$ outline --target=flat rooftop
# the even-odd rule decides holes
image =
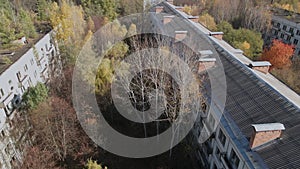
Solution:
[[[35,44],[47,34],[48,32],[44,34],[38,34],[37,38],[33,39],[29,39],[27,44],[17,47],[13,49],[0,49],[0,75],[14,63],[21,57]],[[7,59],[8,57],[8,61]]]
[[[277,8],[272,8],[271,11],[273,14],[273,15],[281,18],[286,19],[292,22],[299,23],[300,23],[300,14],[298,13],[297,13],[283,9]]]

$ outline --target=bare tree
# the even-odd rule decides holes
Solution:
[[[186,123],[192,122],[182,117],[195,113],[200,109],[200,101],[202,97],[199,92],[200,81],[193,81],[193,71],[198,64],[196,59],[196,54],[188,47],[181,43],[177,43],[172,39],[158,35],[148,35],[150,36],[136,37],[131,42],[132,56],[128,56],[123,65],[119,66],[121,70],[116,70],[116,80],[119,88],[111,89],[121,91],[115,93],[127,93],[129,97],[119,96],[114,97],[120,100],[114,103],[121,111],[125,111],[131,120],[144,123],[144,129],[145,137],[147,137],[146,122],[154,122],[156,125],[156,131],[159,135],[159,128],[167,124],[161,122],[168,122],[167,126],[174,124],[172,128],[174,135],[173,140],[177,138]],[[130,68],[125,71],[125,67]]]
[[[50,97],[47,102],[41,103],[37,109],[31,112],[29,116],[30,122],[33,127],[32,131],[33,141],[33,148],[29,148],[28,154],[29,158],[34,157],[31,151],[37,151],[41,153],[43,152],[50,155],[46,157],[53,160],[48,163],[53,162],[57,165],[59,162],[63,162],[69,157],[76,159],[92,153],[93,145],[89,139],[85,134],[81,128],[79,123],[77,120],[75,112],[71,106],[64,100],[58,97]],[[27,162],[25,165],[29,165]]]

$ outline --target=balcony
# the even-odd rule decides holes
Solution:
[[[5,108],[5,102],[6,104],[8,100],[11,100],[13,93],[14,92],[10,92],[3,100],[1,104],[0,102],[0,108]]]
[[[47,71],[48,69],[48,66],[44,66],[46,67],[40,72],[44,75]]]
[[[222,164],[225,169],[231,169],[231,167],[229,166],[231,166],[228,160],[225,156],[221,156],[221,160]]]
[[[46,48],[46,52],[49,53],[51,53],[54,48],[53,45],[49,45],[51,46],[48,48]]]
[[[21,83],[23,83],[28,76],[29,75],[26,75],[22,77],[18,76],[18,81]]]

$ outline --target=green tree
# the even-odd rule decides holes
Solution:
[[[110,20],[114,20],[117,16],[117,11],[116,13],[117,7],[117,1],[115,0],[82,0],[81,3],[83,7],[84,8],[86,13],[90,16],[96,15],[97,16],[103,16],[109,18]]]
[[[245,55],[252,59],[257,59],[260,55],[262,51],[263,41],[263,40],[260,33],[258,32],[247,29],[242,28],[240,29],[234,29],[231,24],[225,21],[224,21],[217,25],[217,30],[220,31],[224,32],[224,34],[223,39],[229,43],[236,48],[240,48],[245,51]]]
[[[104,16],[109,18],[110,20],[114,20],[117,16],[116,9],[117,5],[115,0],[104,0],[100,1],[100,2],[103,13]]]
[[[260,56],[262,52],[263,40],[260,33],[258,32],[247,29],[242,28],[242,29],[235,30],[233,36],[233,42],[231,42],[235,48],[241,48],[242,45],[243,47],[244,42],[248,43],[250,46],[250,48],[244,48],[245,55],[249,57],[251,59],[256,59]],[[246,46],[248,46],[247,44]]]
[[[0,22],[1,20],[0,29],[0,45],[4,45],[8,44],[13,40],[15,39],[15,26],[16,20],[13,18],[15,18],[14,13],[10,5],[9,1],[4,0],[0,0]]]
[[[102,16],[102,11],[101,0],[81,0],[81,5],[83,6],[85,13],[89,16],[94,16],[94,15],[98,16]]]
[[[47,99],[48,95],[48,91],[47,87],[44,84],[40,83],[36,83],[38,84],[34,87],[31,87],[24,93],[22,98],[24,105],[26,109],[35,109],[39,104]]]
[[[50,19],[49,16],[49,6],[52,4],[47,0],[37,0],[37,19],[40,21],[48,21]]]
[[[117,3],[118,7],[118,13],[123,16],[132,14],[139,13],[143,12],[143,6],[144,1],[140,0],[120,0],[118,4]]]
[[[31,16],[30,12],[26,11],[22,9],[19,12],[18,22],[20,26],[18,27],[20,35],[21,35],[25,34],[24,35],[31,38],[35,38],[37,34],[35,28],[34,23]]]
[[[216,27],[217,31],[222,31],[224,34],[223,39],[224,37],[224,40],[229,42],[233,42],[233,38],[234,30],[232,26],[229,22],[223,21],[219,23]]]
[[[7,13],[2,10],[0,12],[0,18],[1,22],[0,27],[0,45],[4,45],[9,44],[13,39],[14,41],[15,35],[15,30],[13,26],[13,22],[11,20],[5,13]]]

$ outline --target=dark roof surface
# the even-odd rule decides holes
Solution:
[[[248,138],[250,138],[252,133],[252,124],[274,123],[283,123],[286,129],[283,133],[282,139],[277,141],[270,145],[257,150],[258,154],[263,158],[270,168],[300,168],[300,110],[280,95],[277,91],[273,89],[267,84],[256,77],[246,66],[238,64],[238,62],[234,63],[232,62],[233,58],[229,55],[222,55],[221,59],[225,70],[227,86],[227,99],[225,109],[226,113],[229,113],[244,135]],[[289,162],[293,160],[293,163]]]
[[[240,62],[221,47],[214,43],[215,48],[219,54],[225,71],[227,87],[227,99],[225,109],[225,115],[232,118],[243,134],[247,139],[251,138],[252,130],[251,124],[272,123],[283,123],[286,129],[283,133],[282,139],[278,140],[271,144],[256,150],[270,168],[286,168],[293,169],[300,168],[300,110],[277,91],[264,81],[257,76],[250,68]],[[190,27],[194,27],[187,22],[184,24],[176,24],[173,20],[172,27],[176,30],[188,30],[190,33],[199,34],[199,31]],[[164,12],[179,16],[171,10],[169,5],[162,3],[165,7]]]
[[[0,66],[0,75],[14,63],[20,58],[29,50],[31,49],[34,44],[35,44],[45,36],[48,32],[44,33],[46,34],[38,34],[37,38],[33,39],[28,39],[29,43],[19,47],[15,47],[17,48],[13,50],[1,49],[0,47],[0,62],[1,60]],[[6,63],[2,61],[2,60],[4,57],[9,59],[10,61],[10,63]],[[5,55],[9,53],[15,53],[12,55]]]
[[[276,8],[272,8],[271,11],[273,14],[275,16],[286,19],[292,22],[299,23],[300,23],[300,14],[295,12],[289,11],[284,9]]]

